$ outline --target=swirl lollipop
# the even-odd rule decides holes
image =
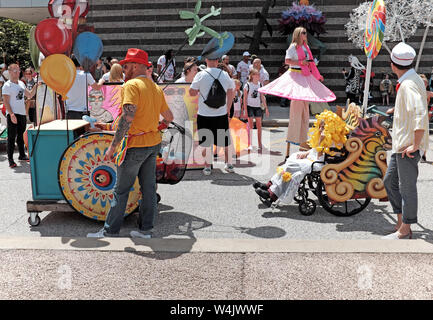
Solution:
[[[368,58],[373,59],[379,54],[380,49],[381,49],[385,31],[386,15],[386,10],[385,5],[383,0],[374,0],[370,7],[368,17],[366,23],[366,28],[364,36],[364,50]]]

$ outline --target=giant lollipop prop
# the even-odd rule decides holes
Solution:
[[[385,32],[386,16],[386,10],[385,5],[383,0],[374,0],[370,7],[369,12],[366,23],[366,28],[364,36],[364,50],[367,57],[367,69],[366,73],[364,95],[363,103],[364,115],[367,109],[369,92],[370,80],[372,64],[372,60],[378,55],[381,48]]]

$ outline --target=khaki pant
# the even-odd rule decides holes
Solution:
[[[288,128],[287,141],[291,143],[300,144],[308,140],[309,120],[309,101],[301,101],[291,100],[290,109],[290,113],[289,124]]]

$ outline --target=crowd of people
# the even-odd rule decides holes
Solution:
[[[265,94],[281,97],[284,104],[290,101],[290,119],[287,138],[286,164],[282,170],[289,173],[294,164],[304,159],[323,157],[323,152],[310,152],[290,157],[290,144],[299,145],[307,141],[310,102],[330,102],[336,100],[336,95],[322,83],[324,79],[317,67],[316,62],[308,45],[306,28],[300,27],[295,29],[278,78],[271,82],[269,75],[260,58],[245,51],[236,67],[231,64],[226,51],[223,55],[208,54],[200,61],[193,57],[185,58],[181,73],[176,71],[175,53],[170,49],[157,59],[156,71],[146,52],[139,49],[129,49],[125,58],[120,61],[110,57],[98,60],[91,73],[84,72],[76,58],[71,57],[77,69],[75,81],[64,105],[67,119],[81,119],[90,113],[85,93],[88,86],[97,91],[106,83],[123,84],[121,112],[113,141],[107,152],[112,159],[119,145],[126,145],[125,156],[118,164],[118,181],[115,188],[113,202],[103,229],[88,237],[100,237],[119,234],[129,191],[138,175],[144,201],[140,204],[139,231],[130,235],[134,237],[150,237],[156,210],[155,167],[161,141],[159,121],[161,115],[165,126],[173,120],[173,115],[164,97],[164,92],[159,83],[190,83],[189,96],[198,96],[197,124],[199,143],[205,160],[204,175],[212,174],[213,145],[224,149],[225,171],[233,174],[234,168],[229,148],[232,143],[229,131],[229,118],[236,117],[247,121],[250,147],[254,120],[257,130],[257,149],[259,153],[263,150],[262,137],[262,117],[270,115]],[[428,107],[432,96],[433,74],[428,78],[424,75],[418,75],[413,68],[414,49],[402,42],[391,51],[391,69],[398,79],[395,89],[389,74],[385,74],[379,86],[384,105],[390,105],[390,98],[395,94],[395,108],[388,110],[394,117],[392,155],[384,181],[393,210],[398,216],[397,227],[387,239],[399,239],[411,237],[410,225],[417,222],[417,201],[416,187],[419,160],[424,156],[428,148]],[[13,158],[15,142],[18,146],[19,160],[28,161],[24,146],[23,135],[27,122],[36,122],[34,97],[38,86],[38,76],[32,68],[22,70],[18,64],[1,64],[0,83],[3,103],[6,110],[8,133],[8,154],[9,166],[13,168],[17,166]],[[342,71],[347,82],[346,89],[347,97],[356,102],[361,97],[362,78],[366,68],[352,55],[349,59],[351,66],[351,71]],[[269,195],[269,201],[275,201],[278,196],[278,188],[287,181],[271,179],[270,184],[256,184],[258,195]],[[322,122],[318,131],[322,136],[324,131]],[[152,99],[142,99],[143,93]],[[123,142],[126,136],[129,143]]]

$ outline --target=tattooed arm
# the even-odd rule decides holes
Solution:
[[[135,115],[137,107],[135,105],[127,104],[123,105],[123,111],[120,119],[118,125],[114,138],[108,150],[107,149],[107,154],[111,160],[112,159],[116,149],[121,142],[123,138],[128,132]]]

